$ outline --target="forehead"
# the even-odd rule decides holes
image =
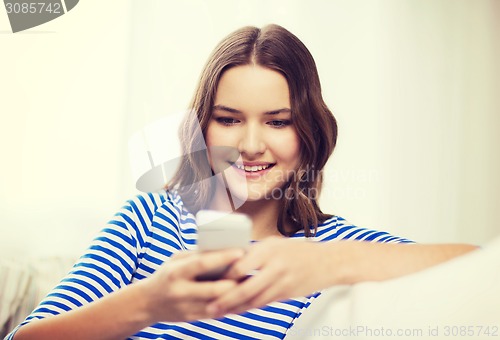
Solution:
[[[214,105],[225,105],[243,111],[267,111],[290,107],[289,88],[285,77],[278,72],[258,65],[245,65],[231,68],[223,73],[217,88]]]

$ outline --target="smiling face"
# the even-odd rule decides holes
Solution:
[[[273,70],[256,65],[245,65],[231,68],[223,73],[217,88],[213,109],[205,137],[208,148],[221,146],[234,148],[241,155],[233,165],[235,159],[213,152],[209,155],[212,169],[226,169],[224,173],[227,185],[232,195],[242,200],[251,201],[282,198],[284,194],[280,190],[294,172],[299,161],[300,147],[299,139],[291,119],[291,110],[289,90],[286,79],[279,73]],[[227,190],[223,182],[216,188],[216,197]]]

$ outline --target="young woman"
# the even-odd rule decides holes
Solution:
[[[389,279],[428,267],[474,249],[467,245],[417,245],[386,233],[355,227],[339,217],[323,213],[316,202],[322,181],[322,170],[335,146],[337,131],[335,119],[323,101],[316,66],[310,53],[298,38],[280,26],[271,25],[263,28],[246,27],[231,34],[218,45],[203,71],[192,105],[193,113],[186,121],[181,133],[186,155],[176,176],[165,191],[141,195],[129,201],[107,225],[70,272],[27,319],[9,337],[16,339],[150,339],[154,338],[243,339],[280,339],[323,289],[338,284],[353,284],[360,281]],[[253,243],[246,251],[235,249],[205,253],[184,250],[195,250],[197,226],[194,215],[199,209],[232,210],[247,214],[253,222]],[[226,265],[232,265],[223,278],[215,281],[196,281],[198,274]],[[235,151],[236,157],[230,152],[216,152],[220,147]],[[243,280],[250,270],[259,270],[254,276]],[[205,143],[207,152],[195,152]]]

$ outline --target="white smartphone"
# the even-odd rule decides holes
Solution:
[[[251,239],[252,223],[250,218],[246,215],[238,213],[231,213],[209,210],[200,210],[196,215],[196,219],[198,227],[198,236],[197,245],[198,251],[208,251],[219,250],[229,248],[246,248],[249,246]],[[198,280],[216,280],[223,276],[230,267],[226,266],[203,274],[197,277]]]

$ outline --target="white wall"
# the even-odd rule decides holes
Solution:
[[[200,70],[213,46],[230,31],[247,24],[259,26],[273,22],[283,25],[299,36],[315,56],[322,80],[324,96],[338,119],[340,130],[338,147],[327,169],[327,185],[322,200],[323,210],[344,216],[355,224],[384,229],[423,242],[467,241],[481,243],[500,233],[496,210],[500,197],[500,180],[494,175],[500,171],[499,139],[493,131],[500,126],[499,101],[493,89],[498,88],[500,51],[499,4],[494,1],[314,1],[200,1],[179,2],[151,1],[134,5],[134,32],[142,32],[133,36],[131,66],[141,71],[133,73],[130,121],[134,129],[163,115],[180,111],[189,100]]]
[[[28,31],[12,34],[5,11],[0,8],[0,112],[1,116],[0,133],[1,157],[0,182],[0,247],[4,252],[13,251],[18,256],[40,253],[44,254],[81,252],[100,228],[104,225],[124,201],[124,180],[122,161],[124,154],[124,121],[130,33],[130,2],[117,1],[81,1],[74,9],[58,19]]]
[[[500,168],[499,135],[495,132],[500,126],[499,69],[500,51],[500,2],[494,1],[379,1],[369,10],[359,11],[356,20],[344,12],[333,18],[326,13],[320,22],[338,22],[341,16],[352,22],[352,27],[333,27],[334,35],[322,61],[332,69],[324,80],[333,82],[326,96],[336,112],[340,125],[340,142],[331,170],[353,175],[344,180],[333,181],[330,196],[335,207],[360,224],[381,227],[420,241],[466,241],[481,243],[500,233],[498,210],[500,199]],[[361,170],[368,174],[368,183],[353,176]],[[340,192],[354,193],[344,200],[335,193],[335,183]]]
[[[164,1],[82,1],[65,16],[25,33],[10,34],[6,14],[0,10],[0,112],[1,116],[0,135],[2,162],[0,181],[0,247],[23,254],[80,252],[96,232],[134,191],[127,160],[127,139],[134,131],[164,115],[178,112],[187,106],[200,71],[210,51],[223,36],[244,25],[261,25],[274,22],[285,26],[301,38],[315,56],[322,80],[324,96],[338,119],[340,131],[338,146],[327,169],[327,183],[321,203],[325,211],[341,215],[359,225],[386,230],[424,242],[467,241],[482,243],[500,233],[497,210],[500,194],[498,136],[500,100],[498,96],[500,48],[500,7],[497,1],[438,0],[378,1]]]

